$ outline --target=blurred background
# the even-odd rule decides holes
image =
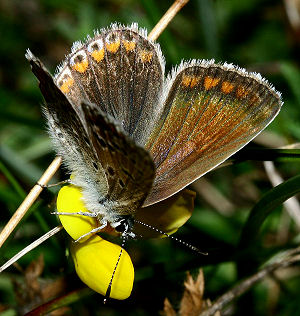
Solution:
[[[234,164],[211,172],[190,187],[198,193],[193,218],[175,235],[207,252],[209,256],[200,256],[170,240],[130,241],[126,247],[132,258],[136,271],[136,279],[131,297],[125,301],[111,301],[105,307],[102,303],[103,297],[91,291],[80,291],[73,303],[57,311],[54,315],[157,315],[164,307],[164,301],[167,297],[175,309],[180,305],[187,270],[197,277],[200,266],[204,269],[205,285],[204,296],[212,301],[236,284],[244,277],[252,274],[280,250],[297,246],[299,242],[299,217],[290,215],[284,208],[278,207],[267,218],[263,225],[261,234],[249,251],[240,252],[236,247],[250,211],[263,195],[273,187],[261,159],[275,160],[276,170],[284,181],[300,172],[299,159],[284,159],[271,154],[265,148],[276,148],[298,142],[300,138],[300,0],[294,0],[195,0],[191,0],[174,19],[158,40],[165,56],[168,70],[183,59],[198,58],[214,59],[218,62],[229,62],[262,74],[281,92],[285,103],[279,115],[271,125],[235,159]],[[74,41],[83,39],[95,29],[105,27],[116,21],[126,24],[136,22],[150,31],[169,7],[173,1],[143,0],[77,1],[39,0],[0,0],[0,186],[1,230],[29,191],[55,156],[45,129],[45,123],[41,111],[42,97],[35,78],[24,56],[27,47],[40,58],[52,73],[58,63],[64,59]],[[0,315],[22,315],[53,298],[84,287],[75,272],[68,250],[69,238],[65,232],[61,232],[24,257],[0,275]],[[225,315],[300,315],[300,267],[296,264],[257,284],[246,294],[226,308]],[[49,213],[55,209],[56,188],[44,193],[2,248],[0,256],[1,264],[37,238],[58,224],[57,218]],[[61,169],[53,181],[66,179]],[[293,211],[300,211],[296,201]]]

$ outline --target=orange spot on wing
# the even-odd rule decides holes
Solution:
[[[81,73],[84,73],[88,67],[88,60],[86,59],[82,61],[75,64],[72,68],[77,71]]]
[[[136,46],[136,42],[132,41],[123,40],[122,42],[126,50],[126,51],[130,51],[134,50]]]
[[[189,76],[184,76],[182,79],[182,84],[187,87],[189,86],[191,81],[191,77]]]
[[[106,43],[106,47],[108,51],[112,53],[116,53],[118,50],[120,46],[120,40],[117,41],[112,43]]]
[[[69,92],[70,88],[74,83],[74,79],[70,77],[60,86],[61,91],[66,94],[67,93]]]
[[[234,85],[232,84],[228,81],[224,81],[222,84],[222,85],[221,89],[223,93],[227,94],[231,92],[232,92],[233,88],[234,90]]]
[[[213,78],[209,76],[207,76],[206,78],[205,76],[204,82],[204,86],[205,90],[208,90],[214,87],[219,83],[220,79],[221,78]]]
[[[190,84],[191,88],[192,88],[198,84],[200,80],[200,78],[198,77],[193,77]]]
[[[244,87],[240,86],[239,85],[236,91],[236,95],[239,99],[240,98],[247,96],[248,92]]]
[[[150,62],[152,60],[153,54],[151,51],[142,50],[140,53],[140,55],[141,61],[145,63],[146,62]]]
[[[100,62],[102,59],[103,61],[104,55],[104,49],[102,48],[103,49],[93,51],[91,54],[91,55],[95,61]]]
[[[191,87],[192,88],[198,84],[200,80],[200,78],[198,77],[185,75],[182,80],[182,84],[187,87]]]

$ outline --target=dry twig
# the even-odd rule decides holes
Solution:
[[[296,262],[300,261],[300,247],[284,252],[283,258],[277,260],[270,264],[266,266],[255,274],[249,277],[242,281],[237,285],[227,292],[221,296],[209,307],[198,315],[201,316],[213,316],[216,312],[221,310],[228,304],[243,294],[253,286],[260,281],[265,277],[270,274],[279,269],[284,268]]]

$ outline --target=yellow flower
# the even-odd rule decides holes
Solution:
[[[96,218],[86,216],[82,215],[73,215],[75,216],[67,215],[59,215],[59,218],[63,226],[69,235],[75,240],[76,240],[80,237],[86,233],[99,226],[99,224]],[[58,212],[75,213],[80,211],[83,212],[88,212],[83,203],[81,199],[82,195],[78,187],[72,185],[68,185],[61,188],[58,195],[57,200],[57,208]],[[81,242],[86,240],[92,236],[88,236],[80,240]]]
[[[196,194],[195,192],[187,189],[185,189],[167,199],[153,205],[144,208],[140,208],[137,212],[135,218],[141,222],[145,223],[154,227],[169,235],[175,233],[180,227],[184,225],[191,216],[194,208],[194,201]],[[144,226],[138,225],[134,228],[134,232],[141,235],[146,238],[161,237],[166,237],[166,235],[158,233]]]
[[[78,275],[83,282],[92,289],[100,294],[105,295],[115,267],[121,250],[120,246],[107,241],[96,235],[90,235],[77,242],[71,244],[71,253],[75,264],[75,268]],[[129,297],[131,293],[134,279],[134,270],[132,262],[127,252],[123,249],[120,261],[113,279],[110,297],[121,300]],[[98,220],[92,217],[76,215],[58,215],[63,226],[70,236],[75,240],[84,234],[99,226]],[[81,200],[82,195],[78,187],[70,185],[62,188],[59,192],[57,200],[57,208],[58,212],[65,212],[70,213],[82,211],[83,212],[88,212]]]
[[[107,241],[96,235],[94,235],[83,243],[72,243],[71,248],[71,252],[75,265],[76,272],[82,281],[95,291],[103,295],[105,295],[110,283],[113,272],[119,256],[121,248],[120,246]],[[110,295],[111,298],[122,300],[128,298],[130,295],[132,290],[134,277],[134,270],[132,262],[127,252],[123,249],[122,254],[112,281],[112,285]]]
[[[76,243],[72,243],[71,252],[75,265],[76,271],[81,280],[89,287],[102,295],[106,294],[109,284],[121,250],[120,246],[112,243],[103,239],[97,235],[90,234]],[[139,221],[152,226],[167,234],[172,234],[187,221],[190,217],[194,208],[194,203],[195,193],[185,189],[179,193],[163,201],[151,206],[139,209],[136,214],[135,218]],[[134,270],[132,262],[127,252],[123,249],[119,264],[113,279],[110,295],[113,298],[122,300],[130,296],[132,289],[134,278]],[[95,228],[101,226],[97,218],[80,215],[58,215],[63,226],[70,236],[75,240]],[[77,212],[88,212],[82,200],[82,194],[79,188],[72,185],[62,187],[59,192],[57,200],[57,208],[58,212],[76,213]],[[133,231],[138,236],[142,236],[147,238],[158,237],[165,237],[165,235],[142,225],[136,224]],[[104,230],[109,233],[109,227]]]

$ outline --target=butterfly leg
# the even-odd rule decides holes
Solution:
[[[89,235],[97,232],[101,230],[107,226],[107,221],[104,221],[102,225],[98,227],[93,229],[87,233],[85,234],[84,234],[74,241],[74,242],[78,242],[79,241],[83,238]]]
[[[78,211],[80,212],[71,212],[73,213],[67,212],[51,212],[52,215],[79,215],[91,217],[96,217],[99,215],[96,213],[88,212],[84,212]]]
[[[72,184],[71,179],[66,179],[68,180],[64,180],[54,184],[49,184],[45,185],[38,182],[36,184],[43,188],[48,188],[60,185],[67,184],[71,184],[71,182]]]

